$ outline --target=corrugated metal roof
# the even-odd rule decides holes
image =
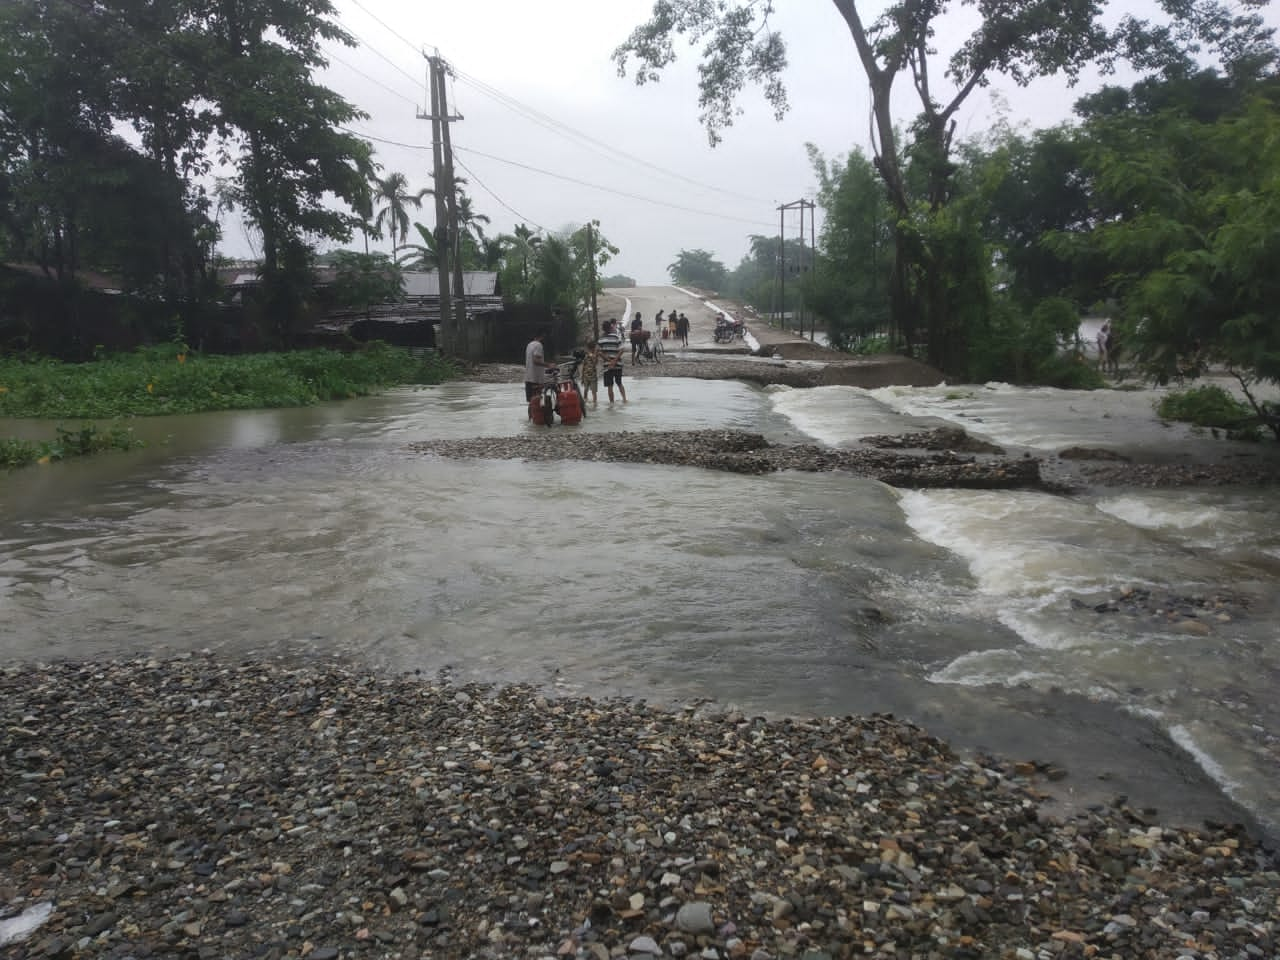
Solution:
[[[438,271],[407,271],[403,273],[405,296],[410,297],[438,297],[440,292]],[[496,272],[477,272],[463,272],[463,291],[468,296],[495,296],[498,276]]]

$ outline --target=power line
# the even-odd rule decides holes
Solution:
[[[550,232],[531,218],[526,217],[507,204],[490,188],[463,162],[455,156],[455,162],[483,189],[497,202],[515,216],[518,221],[531,223],[541,231]]]
[[[625,160],[694,186],[751,202],[766,203],[762,198],[747,195],[705,183],[630,154],[579,131],[529,106],[455,67],[455,72],[461,81],[527,119],[563,136],[576,138],[585,144],[599,146],[598,154],[616,162],[620,159]]]
[[[772,226],[772,224],[740,217],[700,210],[667,201],[659,200],[623,191],[534,167],[523,163],[499,157],[469,148],[455,146],[453,149],[476,155],[586,187],[646,203],[670,208],[699,215],[760,226]]]
[[[751,202],[772,203],[760,197],[750,196],[700,181],[618,149],[555,119],[478,78],[467,73],[451,63],[450,70],[463,82],[521,116],[567,138],[576,138],[582,143],[598,147],[597,154],[616,162],[622,159],[696,187]],[[421,48],[371,11],[358,0],[349,1],[416,53],[421,53]],[[383,58],[387,58],[352,32],[352,36]]]
[[[421,47],[415,44],[410,41],[397,31],[386,23],[361,3],[360,0],[350,0],[353,4],[385,29],[404,43],[417,54],[421,55]],[[433,46],[429,44],[423,44],[423,46]]]
[[[454,145],[454,152],[462,151],[582,186],[646,203],[675,209],[704,216],[761,226],[774,226],[770,223],[708,211],[700,210],[667,201],[659,200],[619,190],[550,171],[469,148]],[[375,142],[420,151],[431,150],[430,146],[393,140],[339,126],[343,131]]]
[[[416,107],[420,104],[418,100],[407,96],[351,64],[331,51],[326,49],[324,54],[330,59],[336,61],[370,82],[380,87],[398,98],[407,102]]]
[[[582,180],[490,154],[470,148],[454,145],[454,152],[461,151],[524,169],[529,171],[641,202],[674,209],[703,216],[760,226],[774,227],[772,223],[696,209],[667,201],[650,198]],[[413,150],[426,151],[432,147],[383,138],[344,127],[338,127],[346,132],[376,142]]]

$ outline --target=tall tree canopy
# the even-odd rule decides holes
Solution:
[[[61,276],[89,267],[161,277],[169,294],[188,294],[210,255],[215,232],[200,179],[217,161],[231,168],[223,193],[261,233],[264,283],[281,334],[288,334],[305,292],[310,244],[316,237],[344,240],[364,222],[372,168],[369,145],[340,128],[362,114],[311,77],[325,63],[320,42],[355,44],[336,23],[330,0],[171,0],[165,4],[112,0],[83,4],[57,0],[24,0],[0,5],[0,240],[7,255],[34,258]],[[122,196],[130,196],[125,221],[117,221],[114,240],[86,226]],[[141,141],[138,148],[112,138],[121,125],[132,126]],[[120,150],[138,152],[146,163],[121,156]],[[139,263],[145,240],[150,263]]]
[[[713,253],[700,249],[679,251],[675,260],[667,268],[669,275],[674,283],[692,286],[706,290],[718,292],[723,289],[727,275],[726,266],[721,262],[716,260]]]
[[[896,214],[890,301],[897,328],[908,344],[915,340],[917,323],[923,325],[929,360],[952,372],[963,368],[966,305],[956,301],[964,284],[955,282],[982,267],[967,258],[982,247],[958,232],[970,223],[944,213],[953,196],[956,167],[952,157],[956,115],[972,93],[1000,74],[1024,85],[1039,77],[1063,73],[1071,81],[1091,61],[1109,66],[1123,54],[1147,68],[1183,69],[1192,55],[1202,50],[1229,62],[1270,57],[1270,34],[1255,11],[1235,14],[1216,0],[1162,0],[1167,21],[1158,24],[1126,16],[1114,32],[1103,26],[1104,0],[975,0],[957,5],[976,7],[980,24],[944,60],[935,44],[940,22],[953,6],[942,0],[900,0],[869,20],[853,0],[831,0],[847,29],[870,91],[874,132],[873,161]],[[623,76],[634,58],[637,83],[652,81],[676,58],[675,37],[702,42],[699,85],[701,116],[713,144],[733,121],[736,100],[747,84],[760,84],[778,115],[788,107],[781,77],[787,63],[785,44],[769,23],[772,4],[731,0],[657,0],[651,15],[613,54]],[[905,75],[913,86],[916,111],[903,138],[893,111],[895,82]]]

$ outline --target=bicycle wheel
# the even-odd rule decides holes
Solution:
[[[548,390],[543,396],[543,407],[544,425],[548,427],[552,426],[555,421],[555,406],[553,394]]]

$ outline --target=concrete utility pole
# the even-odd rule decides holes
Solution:
[[[453,120],[462,120],[462,115],[450,116],[448,112],[445,79],[448,68],[446,63],[437,56],[439,75],[439,90],[442,130],[443,152],[447,193],[446,197],[454,279],[452,287],[453,304],[456,318],[457,353],[470,359],[469,329],[467,322],[465,299],[466,295],[462,267],[461,233],[458,217],[458,199],[456,183],[454,177],[449,123]]]
[[[804,221],[805,211],[810,211],[811,237],[814,237],[813,224],[815,202],[802,199],[778,206],[780,214],[780,230],[779,234],[780,252],[780,267],[781,313],[785,313],[785,211],[793,209],[800,209],[800,227],[799,236],[801,247],[799,270],[803,282],[803,274],[808,268],[805,246]],[[802,297],[799,315],[801,337],[804,333],[804,303]],[[811,331],[811,339],[815,338]],[[803,285],[801,289],[803,295]]]
[[[450,292],[450,264],[455,258],[453,240],[456,235],[456,203],[452,174],[452,160],[448,136],[448,122],[462,118],[448,115],[444,78],[444,64],[437,51],[435,56],[427,56],[430,99],[430,107],[428,113],[418,112],[418,119],[428,119],[432,122],[433,182],[436,220],[435,235],[442,344],[444,352],[455,355],[463,355],[465,346],[461,341],[464,333],[465,305],[461,300],[460,272],[457,281],[462,313],[460,318],[454,314]]]

